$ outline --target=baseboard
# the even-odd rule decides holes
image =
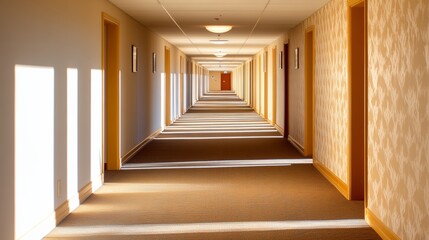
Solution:
[[[371,211],[367,208],[365,210],[365,219],[368,224],[377,232],[382,239],[387,240],[400,240],[400,238],[391,230]]]
[[[126,163],[128,161],[139,152],[139,151],[162,131],[162,129],[159,129],[153,133],[145,139],[123,156],[121,160],[122,164]]]
[[[24,240],[28,239],[30,240],[37,239],[41,239],[45,237],[50,232],[62,221],[83,202],[97,189],[101,186],[103,175],[101,175],[99,180],[98,178],[95,182],[90,182],[79,191],[79,193],[59,206],[47,217],[34,226],[33,228],[22,236],[17,237],[17,239]]]
[[[303,146],[299,143],[292,137],[289,134],[288,136],[288,140],[303,156],[304,154],[304,150]]]
[[[65,202],[57,208],[55,210],[56,223],[57,225],[62,221],[72,212],[96,191],[101,186],[103,175],[95,182],[91,182],[84,186],[76,195]]]
[[[330,170],[319,161],[313,157],[313,164],[316,168],[332,185],[337,188],[337,189],[346,199],[350,199],[349,196],[349,189],[347,184],[345,183],[339,178]]]
[[[282,133],[280,134],[284,136],[284,129],[276,124],[274,126],[277,130],[279,133]]]

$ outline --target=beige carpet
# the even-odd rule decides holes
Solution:
[[[191,240],[204,239],[373,239],[380,239],[376,233],[365,223],[363,203],[359,201],[346,201],[330,183],[325,180],[311,164],[296,164],[304,160],[283,138],[242,138],[250,135],[236,133],[234,140],[222,135],[220,139],[182,139],[188,136],[207,136],[206,133],[188,133],[184,131],[182,138],[163,140],[162,136],[147,146],[134,158],[132,163],[126,164],[127,170],[106,172],[104,185],[48,235],[46,239],[183,239]],[[177,166],[177,162],[188,163],[187,168],[179,169],[138,169],[146,164],[164,164]],[[261,164],[253,166],[239,165],[244,161],[253,161]],[[210,169],[204,162],[222,163]],[[273,166],[277,159],[287,164],[283,166]],[[218,109],[221,117],[225,113]],[[214,114],[212,108],[207,114]],[[204,110],[198,110],[200,114],[204,114]],[[186,116],[178,122],[184,122]],[[187,119],[195,123],[199,121]]]

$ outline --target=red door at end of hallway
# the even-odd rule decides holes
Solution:
[[[222,91],[227,90],[231,90],[231,73],[222,73],[221,76],[221,89]]]

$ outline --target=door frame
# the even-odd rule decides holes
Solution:
[[[367,101],[368,97],[368,84],[367,80],[368,76],[367,67],[368,62],[367,39],[367,0],[348,0],[348,74],[349,78],[348,85],[348,105],[349,109],[348,118],[348,143],[347,147],[348,163],[348,183],[349,187],[348,196],[349,200],[364,200],[364,206],[367,207],[367,182],[368,178],[367,169],[367,154],[368,140],[367,142],[368,122],[368,105]],[[353,16],[352,11],[356,8],[363,8],[363,26],[364,36],[363,43],[357,43],[359,44],[363,44],[363,69],[363,76],[357,76],[363,81],[362,85],[356,85],[355,78],[353,72],[353,68],[356,64],[355,61],[362,61],[362,59],[356,60],[353,54],[354,47],[353,36]],[[357,108],[360,108],[363,107],[363,134],[355,131],[360,131],[353,127],[353,118],[352,116],[356,114]],[[362,159],[354,158],[353,150],[356,144],[352,145],[356,141],[361,142],[361,146],[363,153]],[[355,95],[362,94],[362,86],[363,88],[363,102]],[[358,100],[358,106],[353,102]]]
[[[277,124],[277,46],[274,46],[272,49],[272,122],[273,126],[276,126]]]
[[[263,59],[263,74],[264,78],[263,82],[264,88],[264,111],[263,113],[264,119],[269,120],[268,115],[268,49],[266,49],[264,50]]]
[[[120,112],[119,99],[119,79],[120,53],[119,49],[120,43],[120,24],[118,20],[103,12],[102,17],[102,73],[103,109],[102,134],[103,138],[102,151],[103,164],[105,161],[107,170],[119,170],[121,167],[121,162],[119,144],[119,116]],[[104,173],[105,166],[102,167]]]
[[[308,157],[313,156],[314,138],[314,111],[315,93],[314,89],[315,63],[315,26],[311,26],[306,29],[305,34],[305,92],[304,103],[305,109],[304,126],[304,155]]]

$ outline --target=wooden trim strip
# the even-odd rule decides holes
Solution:
[[[56,225],[57,225],[63,220],[73,211],[70,205],[71,205],[70,201],[72,200],[68,200],[65,202],[57,208],[55,210]]]
[[[337,188],[340,193],[347,199],[349,200],[350,199],[349,194],[349,186],[345,183],[330,170],[319,161],[313,157],[313,164],[316,168],[332,185]]]
[[[288,140],[303,156],[304,154],[304,148],[299,142],[295,140],[292,136],[288,135]]]
[[[123,156],[121,160],[122,164],[126,163],[128,161],[134,156],[147,144],[151,141],[158,135],[160,134],[162,130],[160,129],[159,129],[153,133],[145,139]]]
[[[274,126],[280,134],[284,136],[284,129],[278,125],[276,123]]]
[[[389,240],[400,240],[399,236],[398,236],[381,221],[374,213],[367,208],[365,208],[365,219],[368,224],[379,234],[382,239]]]
[[[347,0],[347,3],[349,7],[353,7],[364,2],[364,0]]]
[[[84,186],[78,193],[77,195],[66,201],[57,208],[55,210],[55,221],[57,225],[62,221],[73,211],[80,205],[88,198],[92,195],[94,191],[100,187],[101,186],[97,186],[102,183],[103,175],[101,175],[100,178],[101,182],[98,183],[91,182]]]

